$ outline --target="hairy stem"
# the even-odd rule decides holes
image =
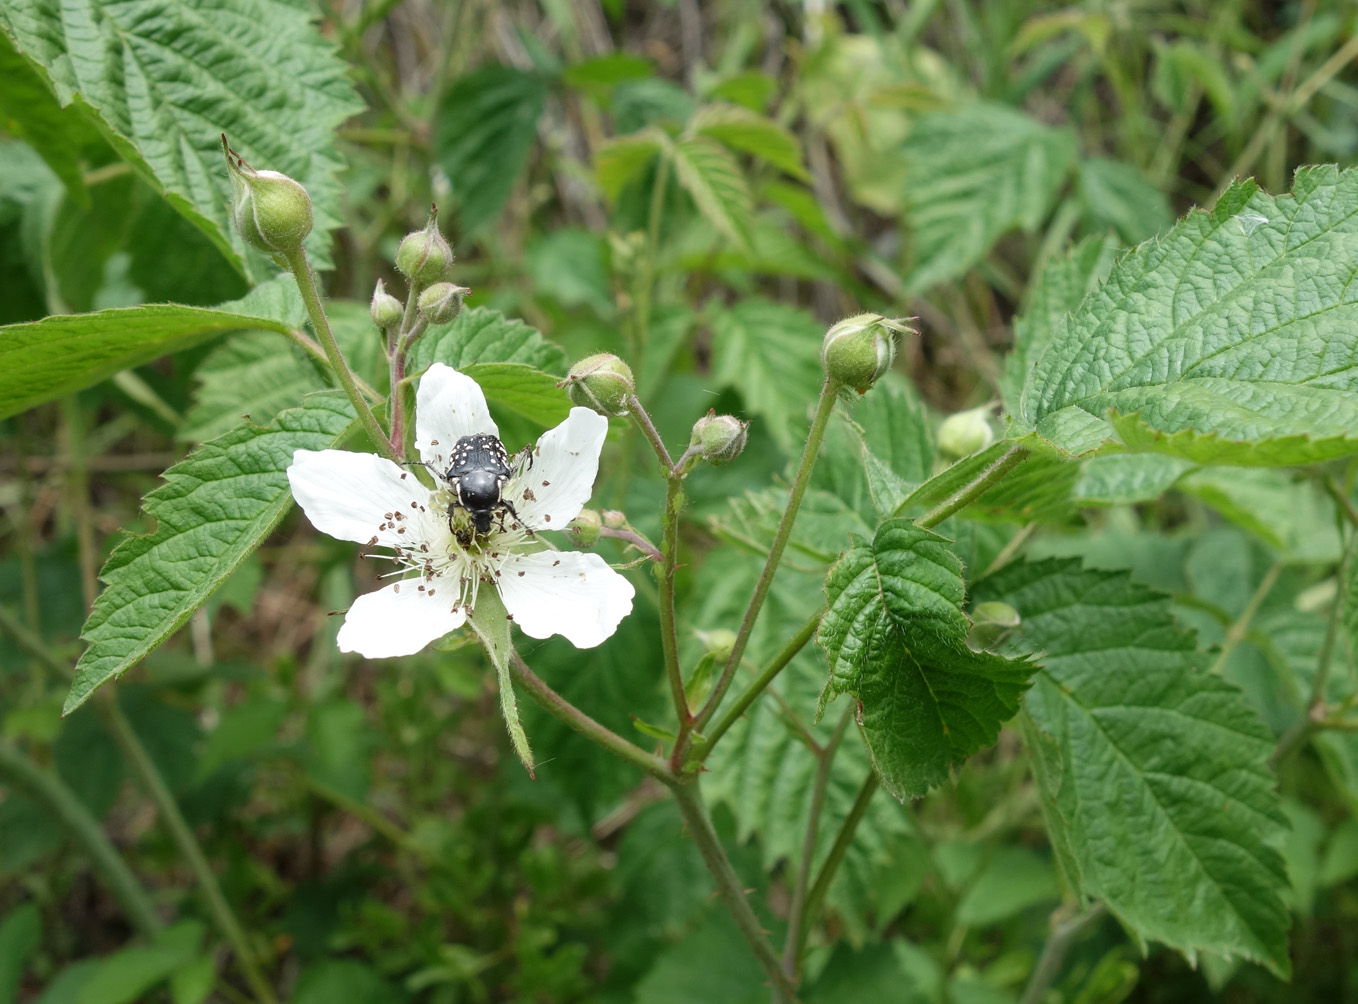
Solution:
[[[612,731],[570,703],[531,670],[516,651],[511,654],[510,669],[513,678],[544,710],[569,727],[617,756],[670,786],[674,786],[674,776],[665,760],[649,753]]]
[[[674,471],[675,465],[659,434],[646,411],[635,394],[628,397],[628,412],[638,426],[656,454],[667,477]]]
[[[685,823],[717,885],[717,890],[750,948],[768,975],[775,989],[787,1000],[795,999],[795,986],[781,967],[778,957],[748,901],[744,890],[722,847],[698,787],[692,784],[678,784],[673,790]]]
[[[1025,447],[1014,444],[970,482],[916,521],[919,526],[929,528],[936,526],[977,499],[1029,456],[1031,452]]]
[[[10,743],[0,740],[0,776],[43,806],[62,823],[88,856],[93,866],[134,927],[143,935],[150,937],[163,927],[149,896],[116,849],[105,835],[99,823],[55,772],[40,768]]]
[[[819,452],[840,387],[838,382],[828,378],[822,388],[817,408],[797,471],[790,489],[788,504],[781,519],[764,566],[737,634],[732,650],[721,675],[711,695],[697,716],[693,728],[700,731],[717,709],[731,684],[782,557]],[[676,761],[681,760],[686,751],[687,735],[682,729],[676,747]]]
[[[350,401],[362,425],[375,446],[389,459],[395,461],[400,459],[358,387],[354,375],[337,344],[325,313],[305,251],[300,247],[283,255],[296,282],[313,326],[335,375]]]
[[[748,687],[706,735],[706,744],[702,751],[702,759],[706,758],[721,737],[745,712],[809,641],[814,636],[825,611],[822,607],[802,626],[794,636],[761,672],[754,682]]]
[[[675,577],[677,562],[679,516],[684,500],[682,477],[672,468],[668,473],[665,506],[662,516],[661,565],[659,579],[659,609],[662,645],[666,675],[682,736],[692,723],[693,718],[686,696],[679,662],[675,599]],[[671,765],[677,770],[682,764],[676,756]],[[680,745],[677,741],[675,749],[677,755]]]
[[[853,715],[853,709],[846,709],[828,743],[816,752],[817,765],[806,829],[789,911],[788,927],[783,955],[783,968],[791,981],[799,982],[800,963],[805,944],[806,931],[804,915],[808,902],[808,887],[825,794],[834,760]]]
[[[278,999],[260,967],[244,930],[218,884],[215,872],[179,808],[167,784],[121,710],[111,691],[105,691],[97,706],[114,740],[132,767],[200,887],[215,922],[232,947],[241,970],[256,999],[264,1004],[278,1004]]]

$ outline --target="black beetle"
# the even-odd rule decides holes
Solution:
[[[505,511],[532,536],[533,531],[523,523],[511,502],[502,496],[503,487],[514,473],[507,452],[499,439],[491,434],[475,434],[460,438],[452,448],[449,466],[441,475],[453,492],[455,500],[449,507],[449,520],[451,529],[453,510],[458,507],[467,509],[477,534],[487,534],[494,515],[499,512],[501,529]]]

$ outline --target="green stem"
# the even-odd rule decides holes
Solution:
[[[846,709],[832,736],[825,746],[816,752],[817,768],[813,784],[812,798],[803,845],[789,911],[789,922],[783,956],[783,967],[790,980],[799,983],[800,965],[807,932],[803,920],[808,901],[808,885],[819,829],[819,821],[834,759],[850,722],[854,718],[853,709]]]
[[[284,331],[284,335],[305,351],[320,363],[333,371],[330,360],[321,346],[303,332],[296,329],[289,328]],[[377,402],[382,400],[381,395],[372,387],[360,378],[354,375],[355,384],[363,395],[370,401]]]
[[[630,417],[635,421],[656,454],[667,477],[674,471],[675,465],[669,453],[648,414],[641,404],[637,396],[633,394],[628,399],[628,408]]]
[[[392,448],[391,444],[357,385],[355,378],[335,339],[323,307],[305,251],[300,247],[283,255],[296,282],[313,326],[337,379],[348,397],[362,425],[375,446],[389,459],[396,461],[401,459]]]
[[[1275,564],[1268,570],[1251,597],[1242,613],[1226,632],[1220,652],[1209,672],[1214,675],[1221,675],[1228,658],[1238,644],[1248,636],[1249,627],[1260,606],[1274,585],[1282,569],[1281,564]]]
[[[787,1000],[794,1000],[796,988],[781,967],[778,957],[748,901],[743,886],[725,854],[698,787],[692,784],[678,784],[673,790],[685,823],[716,883],[718,892],[752,951],[777,990]]]
[[[679,662],[675,599],[675,579],[677,560],[679,515],[683,505],[683,478],[672,468],[668,474],[665,505],[662,517],[662,537],[660,548],[662,559],[659,580],[659,609],[662,645],[666,675],[681,732],[692,724],[693,717],[686,696]],[[676,768],[681,764],[678,759],[673,762]]]
[[[675,785],[675,778],[664,759],[649,753],[615,733],[570,703],[533,672],[515,651],[511,655],[510,670],[514,680],[548,713],[578,733],[671,787]]]
[[[138,931],[149,938],[161,929],[162,924],[147,893],[103,831],[99,823],[57,774],[39,767],[8,742],[0,741],[0,775],[45,808],[63,824],[84,850],[111,893]]]
[[[822,388],[817,408],[790,492],[787,506],[779,524],[766,561],[741,624],[731,653],[715,688],[696,718],[692,729],[699,731],[714,714],[731,685],[783,554],[810,478],[841,385],[828,377]],[[676,762],[681,762],[686,749],[687,736],[682,728],[676,748]]]
[[[221,890],[212,867],[159,771],[119,707],[112,692],[104,691],[98,707],[112,737],[132,767],[156,807],[161,819],[190,868],[206,899],[210,912],[220,930],[231,944],[242,972],[256,999],[264,1004],[278,1004],[278,999],[262,971],[241,925]]]
[[[926,528],[934,527],[977,499],[1029,456],[1030,450],[1015,443],[974,479],[932,510],[916,520],[917,525]]]
[[[857,828],[865,814],[880,784],[879,778],[875,770],[870,770],[861,787],[849,813],[845,818],[830,851],[822,865],[807,896],[801,926],[807,929],[816,915],[838,868],[851,844]],[[807,931],[798,936],[803,946]]]
[[[1057,923],[1053,917],[1051,933],[1047,940],[1040,958],[1030,977],[1019,1004],[1041,1004],[1060,969],[1068,952],[1081,935],[1103,918],[1107,911],[1103,903],[1096,903],[1086,911]]]
[[[702,759],[706,758],[719,740],[810,640],[814,636],[825,611],[823,607],[811,616],[787,644],[773,659],[721,718],[715,727],[706,734],[706,743],[702,750]]]

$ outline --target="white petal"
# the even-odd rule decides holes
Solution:
[[[439,589],[432,593],[420,590],[423,579],[416,577],[402,580],[357,598],[349,610],[337,637],[338,648],[344,652],[356,652],[367,658],[384,658],[411,655],[465,623],[466,615],[460,608],[453,612],[458,593],[453,589]]]
[[[372,454],[335,450],[316,451],[296,450],[287,472],[294,497],[315,527],[335,538],[368,544],[374,540],[386,546],[409,546],[422,535],[412,522],[421,516],[420,507],[429,507],[431,494],[413,473],[382,457]]]
[[[542,436],[534,450],[531,470],[525,465],[522,473],[505,489],[522,520],[534,529],[562,529],[576,516],[590,498],[608,425],[607,419],[592,410],[576,406],[564,422]]]
[[[419,383],[416,404],[416,434],[415,447],[424,461],[434,466],[440,474],[446,468],[451,449],[460,438],[479,433],[487,433],[498,436],[498,429],[489,414],[484,394],[473,379],[442,363],[435,362],[429,367]]]
[[[596,553],[546,551],[512,556],[504,565],[497,586],[506,609],[526,635],[536,638],[546,638],[553,634],[562,634],[578,648],[591,648],[600,644],[614,633],[623,617],[631,612],[634,589],[629,581],[613,569]]]

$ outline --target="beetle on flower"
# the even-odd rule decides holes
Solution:
[[[427,489],[411,471],[377,455],[336,450],[296,450],[288,474],[294,496],[315,527],[337,538],[391,550],[400,578],[352,603],[338,636],[339,649],[372,658],[408,655],[463,625],[475,609],[479,590],[488,583],[497,590],[509,617],[531,638],[561,634],[579,648],[596,647],[613,634],[632,606],[634,587],[597,554],[554,550],[537,535],[541,530],[564,529],[590,498],[608,421],[590,409],[575,407],[563,423],[543,435],[528,457],[502,482],[499,498],[513,517],[492,519],[482,527],[458,499],[457,488],[440,477],[449,469],[454,447],[467,436],[499,437],[481,389],[471,378],[442,363],[434,363],[421,379],[416,400],[416,448],[424,465],[439,475],[437,488]]]

